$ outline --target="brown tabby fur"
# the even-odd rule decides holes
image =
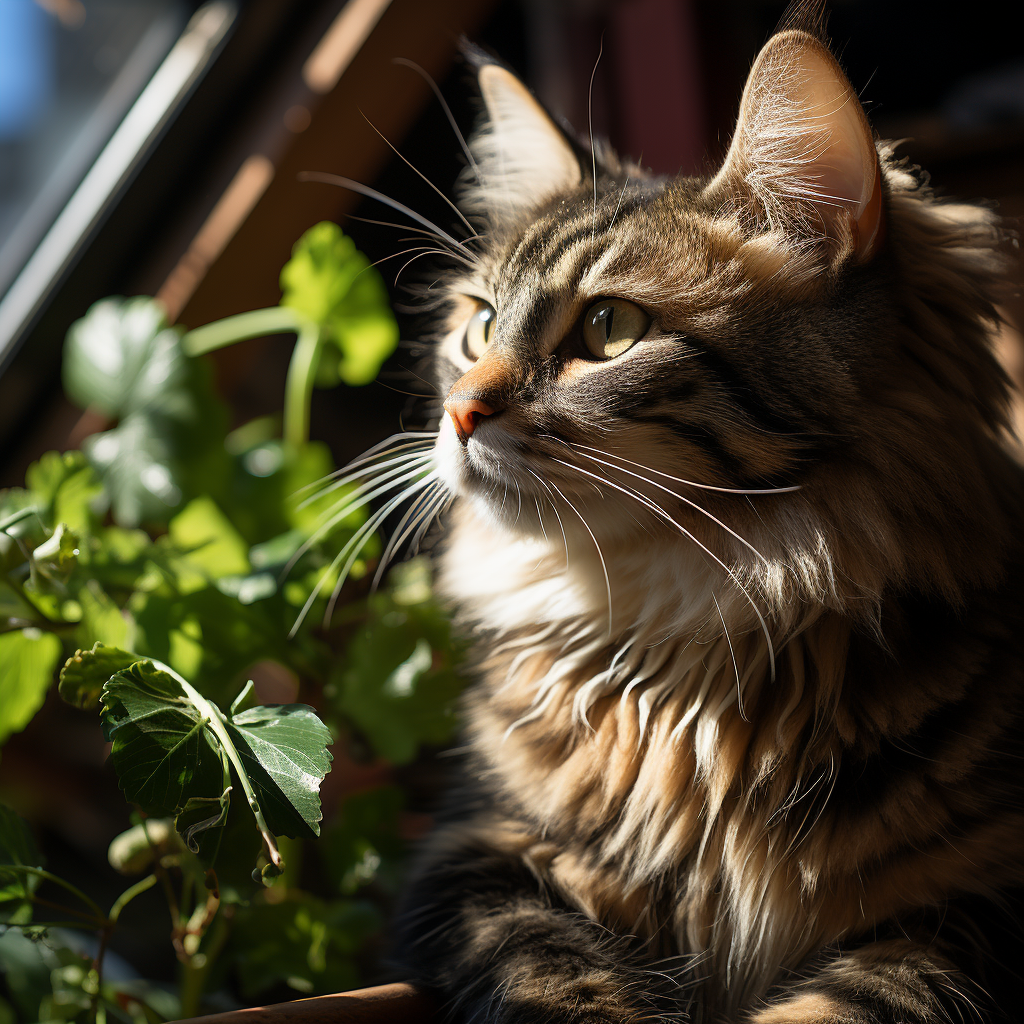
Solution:
[[[465,207],[489,219],[473,268],[450,278],[451,313],[439,351],[437,377],[450,400],[481,401],[494,410],[468,439],[441,434],[437,458],[445,484],[458,495],[440,580],[476,635],[480,681],[467,698],[468,786],[426,852],[402,925],[405,968],[448,993],[464,1019],[521,1021],[750,1020],[757,1024],[935,1022],[971,1012],[995,1020],[1003,993],[984,971],[1012,952],[981,953],[969,930],[975,901],[1001,901],[1022,887],[1024,686],[1021,515],[1024,480],[1006,429],[1007,383],[989,347],[1003,275],[999,227],[990,211],[938,199],[889,144],[877,143],[885,239],[867,245],[850,206],[823,210],[802,167],[820,158],[829,138],[766,137],[786,114],[770,107],[795,47],[821,47],[800,32],[778,43],[777,65],[747,88],[753,116],[716,179],[652,179],[604,152],[595,187],[586,151],[578,182],[529,202],[496,195],[486,135],[475,140],[483,184],[466,186]],[[597,363],[561,355],[583,310],[598,296],[621,296],[655,313],[655,334],[629,357]],[[470,296],[498,310],[495,338],[477,364],[459,355]],[[723,488],[800,488],[752,496],[681,487],[677,477]]]

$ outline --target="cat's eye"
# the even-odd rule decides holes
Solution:
[[[592,357],[601,360],[611,359],[625,352],[646,334],[650,326],[651,320],[647,313],[634,303],[621,299],[602,299],[592,305],[584,314],[582,328],[583,341]]]
[[[491,306],[483,304],[472,316],[467,324],[463,339],[463,354],[470,359],[478,359],[482,356],[492,337],[496,314]]]

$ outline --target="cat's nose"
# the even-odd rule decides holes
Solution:
[[[474,399],[461,399],[450,397],[444,402],[444,407],[451,419],[460,438],[464,443],[474,431],[482,417],[494,415],[496,409],[482,401]]]

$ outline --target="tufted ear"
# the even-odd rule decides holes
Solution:
[[[468,211],[493,217],[514,216],[537,205],[547,197],[577,184],[582,180],[581,168],[570,141],[520,80],[499,64],[486,62],[482,54],[468,53],[469,57],[478,65],[478,81],[486,110],[486,120],[469,142],[477,168],[467,168],[461,199]]]
[[[849,241],[858,260],[866,263],[879,250],[884,234],[881,174],[870,125],[853,89],[834,57],[816,37],[802,30],[784,30],[771,38],[758,55],[744,89],[737,126],[726,161],[711,187],[723,184],[744,189],[760,213],[770,225]]]

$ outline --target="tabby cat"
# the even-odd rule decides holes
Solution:
[[[713,178],[657,177],[566,135],[508,69],[479,54],[474,58],[486,121],[471,141],[460,206],[480,234],[468,243],[443,235],[460,269],[449,276],[434,369],[446,412],[436,439],[407,438],[373,467],[420,495],[402,533],[454,496],[438,576],[474,638],[478,681],[467,698],[463,781],[421,858],[399,922],[404,975],[439,991],[454,1020],[518,1022],[722,1021],[761,1024],[881,1024],[1017,1017],[1020,946],[1012,916],[1022,878],[1024,556],[1020,527],[1024,480],[1007,431],[1008,383],[989,346],[1004,276],[1001,229],[990,210],[937,199],[921,174],[875,138],[852,86],[814,28],[788,26],[770,38],[752,67],[728,157]]]

